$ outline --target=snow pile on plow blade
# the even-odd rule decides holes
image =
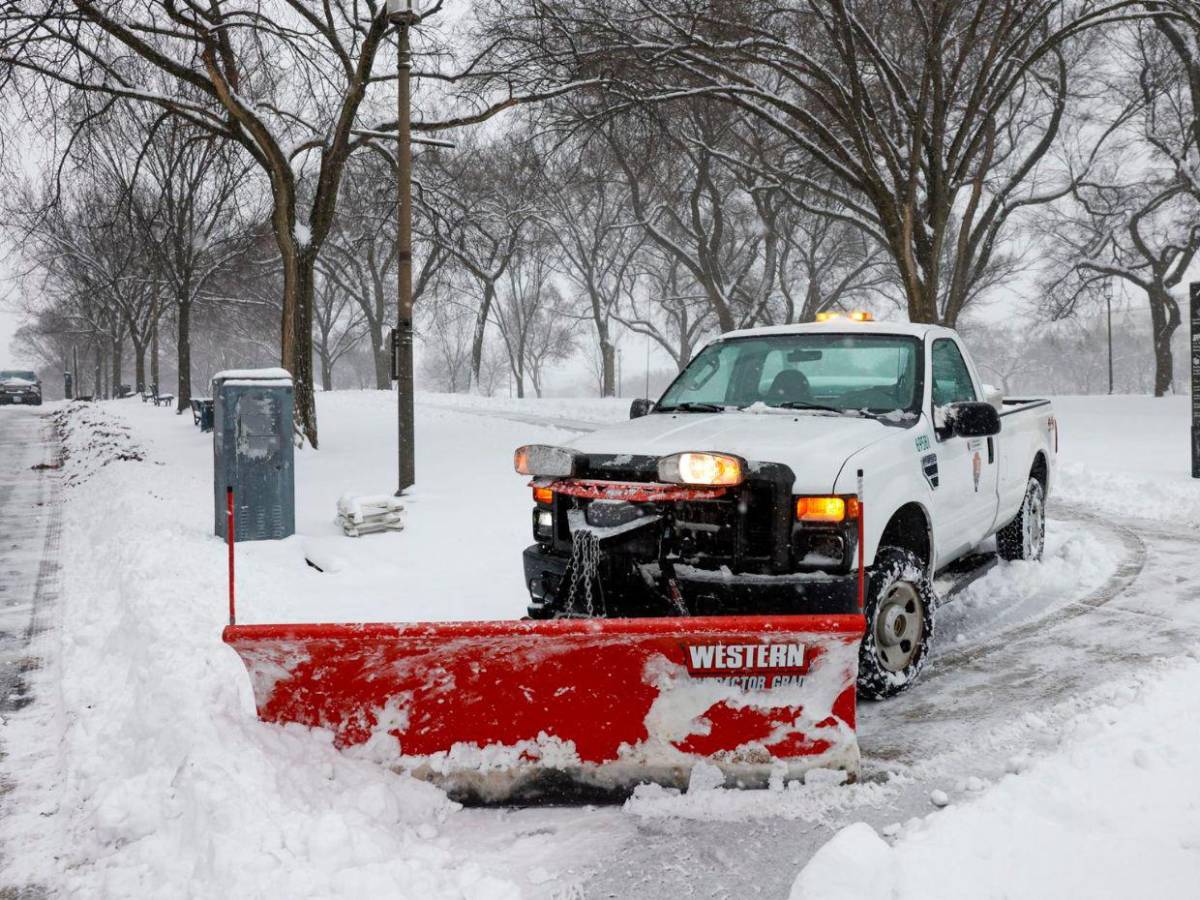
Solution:
[[[855,687],[862,616],[767,616],[381,624],[228,626],[223,635],[249,669],[260,719],[330,729],[338,747],[442,785],[455,798],[478,802],[582,798],[625,793],[647,780],[683,788],[695,763],[717,764],[731,786],[762,786],[773,773],[794,777],[814,767],[857,770],[859,757],[855,731]]]

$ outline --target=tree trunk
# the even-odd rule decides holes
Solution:
[[[314,274],[316,255],[309,247],[300,252],[283,254],[284,270],[284,292],[281,343],[281,365],[291,373],[293,381],[296,425],[314,450],[319,447],[314,393],[312,320],[315,284]]]
[[[152,327],[151,342],[151,356],[150,361],[151,367],[150,374],[151,380],[155,393],[157,393],[160,377],[159,364],[159,324],[156,311],[156,317]]]
[[[140,342],[137,336],[136,331],[131,332],[131,341],[133,345],[135,361],[135,389],[140,395],[145,389],[145,366],[146,348],[144,335]]]
[[[191,357],[190,334],[190,301],[183,300],[177,303],[177,391],[176,395],[177,411],[182,411],[190,408],[191,392]]]
[[[1164,397],[1171,389],[1173,378],[1173,358],[1171,344],[1173,336],[1181,321],[1179,307],[1166,288],[1155,288],[1149,295],[1152,324],[1152,337],[1155,360],[1154,397]]]
[[[112,340],[111,359],[112,366],[111,373],[111,383],[112,395],[114,398],[118,396],[121,382],[122,382],[123,342],[119,334]]]
[[[477,314],[472,343],[471,370],[471,382],[477,389],[479,384],[484,341],[490,310],[495,294],[495,288],[493,284],[487,283],[484,288],[484,293],[480,308]]]
[[[377,390],[391,390],[390,353],[390,348],[384,340],[381,324],[371,321],[370,336],[372,358],[374,362],[374,371]]]
[[[333,391],[333,385],[332,362],[329,355],[326,351],[322,350],[320,354],[321,366],[322,389],[326,392]]]
[[[601,393],[602,397],[615,397],[615,346],[610,342],[607,325],[606,324],[600,334],[600,344],[602,363],[602,380]],[[598,330],[602,327],[598,324]]]

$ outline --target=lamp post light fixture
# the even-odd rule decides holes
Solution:
[[[397,28],[397,149],[396,158],[398,193],[397,266],[397,321],[395,377],[398,383],[398,496],[415,483],[415,469],[412,262],[412,157],[410,89],[411,57],[409,38],[411,29],[421,18],[423,13],[420,7],[414,8],[412,0],[387,0],[386,13],[388,21]]]

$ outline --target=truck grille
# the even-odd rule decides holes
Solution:
[[[714,499],[690,500],[652,505],[674,524],[674,536],[669,551],[681,561],[711,569],[727,566],[734,572],[774,573],[788,570],[790,554],[792,472],[783,465],[757,464],[751,479],[725,496]],[[580,458],[577,478],[625,482],[656,482],[658,457],[648,456],[590,454]],[[586,509],[592,500],[558,495],[556,499],[555,548],[569,551],[571,539],[566,517],[567,509]]]

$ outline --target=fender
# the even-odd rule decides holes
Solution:
[[[896,512],[906,505],[915,504],[923,514],[930,550],[928,564],[931,575],[937,551],[932,524],[932,490],[920,474],[921,456],[914,452],[897,452],[895,442],[887,441],[863,449],[849,457],[841,469],[834,487],[834,493],[856,493],[856,472],[860,467],[864,473],[864,522],[865,564],[869,567],[874,564],[884,530]],[[912,443],[909,436],[919,433],[925,421],[923,416],[918,425],[904,431],[906,444]]]

